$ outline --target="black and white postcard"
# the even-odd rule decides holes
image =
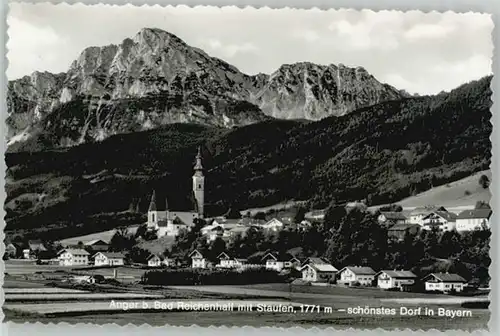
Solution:
[[[492,222],[492,93],[493,21],[490,14],[445,12],[229,7],[67,5],[11,3],[8,15],[5,204],[4,305],[5,322],[78,323],[136,325],[288,327],[349,329],[486,330],[490,319],[490,241]]]

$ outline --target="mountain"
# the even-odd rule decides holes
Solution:
[[[6,230],[10,232],[22,230],[38,235],[49,232],[52,238],[108,229],[127,221],[137,224],[146,212],[152,189],[161,188],[180,203],[170,206],[182,208],[182,196],[190,193],[193,161],[198,146],[202,144],[206,179],[206,211],[211,215],[223,214],[230,206],[238,208],[261,207],[291,200],[304,200],[319,208],[324,208],[329,202],[366,199],[370,205],[391,203],[440,185],[455,181],[488,168],[491,160],[491,76],[466,84],[450,92],[432,96],[412,97],[373,105],[340,117],[331,117],[312,122],[273,119],[233,129],[194,124],[173,124],[142,132],[115,135],[101,142],[48,151],[6,153]],[[121,214],[121,221],[94,219],[104,214]]]
[[[64,147],[94,141],[100,141],[112,135],[153,129],[171,123],[195,123],[229,128],[264,121],[270,118],[318,120],[325,117],[343,115],[358,108],[389,100],[399,99],[405,94],[386,84],[382,84],[361,67],[354,68],[333,65],[323,66],[304,62],[282,66],[272,74],[246,75],[233,66],[198,49],[190,46],[176,36],[162,30],[144,28],[133,39],[127,38],[121,44],[86,48],[65,73],[55,74],[38,72],[9,82],[7,95],[9,151],[17,151]]]

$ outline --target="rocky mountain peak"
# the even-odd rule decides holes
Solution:
[[[27,139],[36,139],[39,133],[54,146],[68,146],[88,141],[100,140],[114,134],[144,130],[171,123],[198,123],[229,127],[262,121],[271,117],[287,119],[308,119],[315,120],[334,115],[342,115],[357,108],[388,100],[400,98],[401,94],[395,89],[379,82],[362,67],[351,68],[341,65],[320,65],[309,62],[301,62],[283,65],[270,75],[264,74],[249,76],[223,60],[210,56],[203,50],[190,46],[177,36],[157,28],[144,28],[131,38],[127,38],[118,44],[87,47],[71,65],[66,73],[56,75],[44,72],[36,72],[31,75],[9,82],[8,98],[9,120],[9,143]]]

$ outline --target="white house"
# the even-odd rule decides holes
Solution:
[[[481,230],[490,227],[490,218],[492,214],[492,209],[476,209],[472,210],[461,211],[458,216],[456,220],[456,231],[468,231]]]
[[[189,254],[190,259],[191,257],[192,263],[192,268],[208,268],[209,264],[205,257],[199,252],[199,251],[195,250]]]
[[[350,286],[358,284],[364,286],[371,286],[374,280],[376,272],[372,268],[368,267],[354,266],[347,266],[340,270],[338,274],[339,274],[339,278],[338,283],[348,285]]]
[[[111,266],[124,265],[124,261],[125,257],[122,253],[116,252],[97,252],[93,257],[95,266]]]
[[[302,280],[310,282],[329,282],[335,279],[336,274],[338,271],[334,266],[320,258],[309,258],[304,264],[301,269],[302,275]]]
[[[82,249],[63,249],[58,253],[57,258],[59,261],[59,265],[64,266],[80,266],[89,264],[89,257],[90,253]]]
[[[464,278],[457,274],[447,273],[431,273],[421,280],[425,282],[425,291],[434,291],[449,292],[453,290],[457,292],[461,292],[465,287],[467,282]]]
[[[159,256],[152,254],[147,258],[147,263],[149,267],[158,267],[162,266],[163,263],[162,260]]]
[[[417,277],[413,272],[409,271],[401,270],[400,271],[394,270],[382,270],[376,274],[377,283],[377,287],[385,289],[398,288],[402,289],[406,286],[414,285]]]
[[[284,226],[284,222],[276,218],[272,218],[272,219],[265,223],[265,224],[259,226],[266,230],[274,231],[276,231],[274,232],[283,230]]]
[[[411,211],[409,217],[409,223],[414,224],[418,224],[422,226],[424,217],[435,211],[448,211],[443,207],[433,206],[429,205],[429,206],[422,207],[418,207]]]
[[[260,260],[265,261],[265,268],[267,269],[274,270],[279,272],[285,269],[289,269],[293,268],[301,262],[298,259],[287,253],[283,254],[278,254],[268,253]]]
[[[230,257],[227,253],[223,252],[217,256],[217,258],[219,261],[219,262],[216,266],[216,267],[225,268],[233,268],[234,266],[234,259]]]
[[[428,230],[437,229],[441,231],[450,231],[455,230],[456,224],[457,215],[453,213],[446,211],[441,211],[436,211],[431,212],[423,217],[421,221],[422,229]]]

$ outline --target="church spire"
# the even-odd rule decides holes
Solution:
[[[194,167],[194,170],[197,171],[201,171],[203,170],[202,161],[201,163],[202,158],[201,151],[201,146],[198,147],[198,152],[196,156],[196,163]]]
[[[148,211],[155,211],[157,210],[156,203],[156,194],[154,189],[151,197],[151,201],[150,202]]]

